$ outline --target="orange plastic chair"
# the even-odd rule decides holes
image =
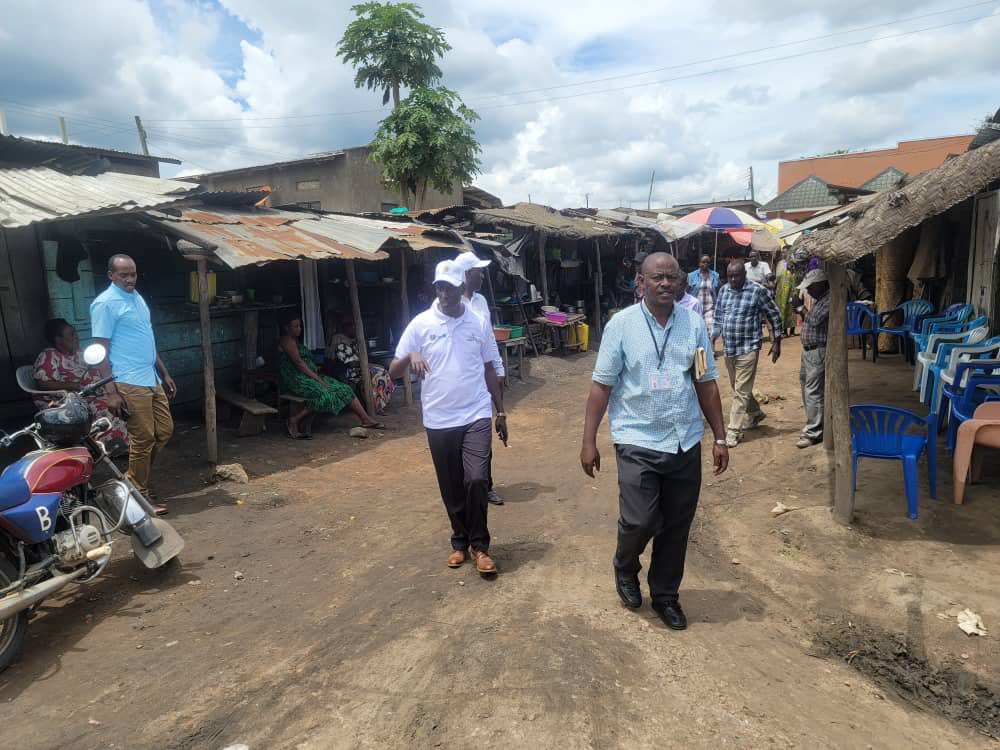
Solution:
[[[966,482],[969,476],[971,463],[971,484],[980,480],[983,460],[981,451],[976,447],[1000,448],[1000,401],[985,402],[976,408],[972,418],[959,425],[954,453],[954,504],[963,504]]]

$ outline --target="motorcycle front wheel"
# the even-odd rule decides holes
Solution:
[[[0,672],[2,672],[16,660],[22,650],[28,624],[28,611],[24,610],[0,622]],[[17,579],[17,573],[14,567],[4,558],[0,557],[0,589],[7,587]]]

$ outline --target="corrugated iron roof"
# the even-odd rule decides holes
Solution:
[[[40,165],[48,163],[66,168],[72,172],[80,171],[91,164],[96,158],[105,157],[143,162],[159,162],[180,165],[182,161],[172,158],[133,153],[110,148],[72,144],[8,135],[4,136],[0,135],[0,162],[6,162],[30,165]]]
[[[575,216],[571,211],[560,211],[544,205],[527,203],[519,203],[511,207],[475,211],[475,221],[476,225],[512,227],[544,231],[550,235],[570,239],[593,239],[605,237],[621,237],[635,234],[635,230],[619,228],[602,221]]]
[[[123,212],[170,205],[200,190],[196,184],[135,175],[108,172],[95,176],[67,175],[45,167],[34,167],[22,169],[0,169],[0,227],[7,228],[23,227],[37,222]]]
[[[409,223],[388,222],[347,215],[326,215],[261,208],[240,210],[228,208],[188,207],[174,212],[150,211],[146,213],[156,224],[174,236],[212,249],[215,256],[230,268],[252,265],[260,265],[279,260],[306,259],[356,259],[372,261],[387,258],[386,250],[395,245],[405,245],[417,251],[432,247],[462,247],[462,239],[452,231]]]

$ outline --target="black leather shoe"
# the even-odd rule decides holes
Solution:
[[[501,506],[505,504],[503,498],[497,493],[493,489],[489,490],[487,495],[487,499],[489,503],[494,505]]]
[[[622,601],[628,608],[637,609],[642,606],[642,597],[637,576],[627,576],[619,574],[616,570],[615,576],[616,582],[616,590]]]
[[[655,603],[651,606],[667,627],[674,630],[683,630],[687,628],[687,619],[678,601],[676,601],[661,603]]]

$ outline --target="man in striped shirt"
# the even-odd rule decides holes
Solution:
[[[720,290],[715,307],[712,337],[713,342],[722,335],[725,362],[733,390],[733,397],[726,437],[727,447],[737,447],[744,429],[756,428],[765,417],[753,393],[762,342],[761,333],[763,316],[772,330],[772,343],[768,353],[773,363],[777,361],[781,352],[781,317],[772,297],[764,287],[748,280],[744,262],[736,259],[727,268],[728,284]]]

